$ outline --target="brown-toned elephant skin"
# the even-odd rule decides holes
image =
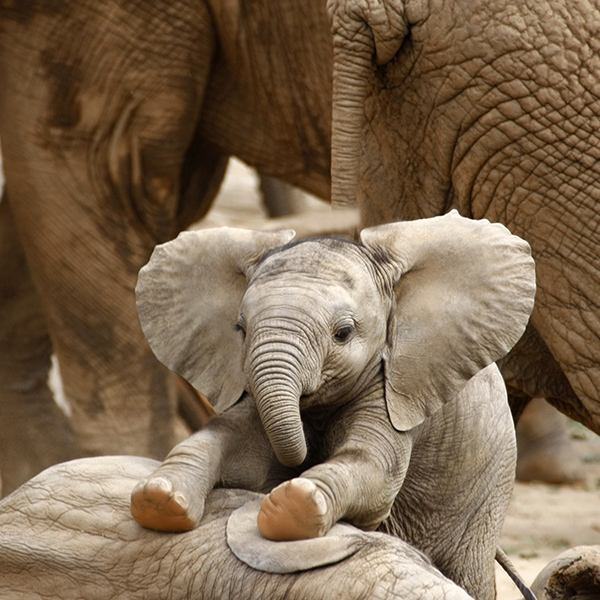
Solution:
[[[538,575],[532,585],[532,589],[538,600],[593,600],[600,597],[600,546],[579,546],[566,550],[550,562]]]

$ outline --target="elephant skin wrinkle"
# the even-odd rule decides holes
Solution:
[[[216,489],[207,499],[205,516],[197,530],[182,534],[165,534],[144,529],[132,521],[129,512],[130,490],[140,478],[147,477],[158,464],[154,461],[135,457],[116,456],[76,460],[52,467],[28,482],[0,503],[0,589],[5,600],[30,600],[34,598],[54,600],[159,600],[167,595],[174,600],[260,600],[283,597],[293,600],[327,600],[336,594],[348,600],[371,598],[399,600],[414,596],[426,600],[467,600],[471,596],[439,573],[423,555],[396,538],[376,533],[360,533],[361,548],[340,563],[298,573],[269,574],[254,570],[236,558],[227,545],[227,525],[233,512],[247,504],[260,502],[261,495],[242,490]],[[80,515],[76,523],[59,517],[71,511]]]

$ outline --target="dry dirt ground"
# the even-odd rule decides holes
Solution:
[[[527,584],[531,584],[543,567],[564,550],[579,545],[600,545],[600,437],[576,423],[568,423],[574,452],[585,475],[585,482],[574,486],[553,486],[540,483],[516,483],[501,539],[501,545]],[[220,195],[214,207],[206,218],[202,226],[217,226],[226,225],[259,227],[265,222],[255,173],[237,161],[232,161]],[[497,566],[498,600],[517,600],[522,596],[501,569]],[[313,199],[311,206],[312,211],[318,211],[321,219],[330,211],[326,204]]]

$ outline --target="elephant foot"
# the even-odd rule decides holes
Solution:
[[[179,532],[190,531],[196,527],[203,513],[203,506],[194,506],[190,501],[191,496],[188,490],[175,485],[171,479],[163,475],[155,475],[138,483],[131,493],[131,514],[138,523],[147,528],[169,532]],[[198,502],[196,497],[193,502]]]
[[[274,488],[264,500],[257,518],[258,526],[262,534],[269,539],[278,541],[289,540],[299,540],[319,537],[325,535],[332,525],[328,517],[328,511],[325,496],[311,480],[304,478],[296,478],[285,482]]]
[[[553,454],[551,450],[543,449],[535,453],[529,454],[519,458],[516,473],[517,481],[526,482],[536,481],[556,485],[565,485],[579,483],[585,480],[584,473],[572,459],[562,457],[559,452]]]
[[[579,465],[567,428],[568,419],[549,404],[543,398],[533,398],[525,409],[516,426],[518,453],[516,476],[518,480],[523,482],[538,481],[556,485],[578,483],[586,478]]]

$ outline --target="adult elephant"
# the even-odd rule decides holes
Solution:
[[[0,127],[8,189],[0,208],[0,269],[7,274],[0,284],[1,465],[8,490],[46,465],[73,455],[124,452],[161,457],[172,444],[177,389],[170,375],[156,362],[141,333],[132,299],[136,276],[156,243],[167,240],[206,212],[217,190],[229,155],[234,154],[261,170],[342,205],[359,200],[366,224],[439,215],[455,207],[465,216],[498,220],[530,242],[538,267],[538,296],[531,327],[514,356],[502,366],[512,388],[515,413],[531,395],[541,395],[594,430],[600,431],[600,392],[598,294],[597,125],[600,103],[595,41],[600,12],[594,3],[584,0],[566,7],[562,0],[489,2],[464,0],[450,2],[349,0],[187,2],[115,0],[102,3],[15,3],[3,0],[0,15]],[[67,395],[72,405],[74,438],[53,406],[45,384],[51,350],[58,354]],[[51,446],[36,433],[40,430],[65,444]]]
[[[538,291],[530,328],[510,357],[503,362],[503,372],[512,392],[513,413],[518,416],[532,395],[541,395],[567,414],[600,433],[600,369],[599,254],[600,196],[597,125],[600,114],[600,69],[595,50],[595,32],[600,25],[600,5],[592,0],[566,5],[560,0],[495,2],[456,0],[444,3],[389,0],[385,2],[329,0],[328,7],[333,26],[335,48],[332,151],[333,203],[343,205],[358,196],[365,224],[428,217],[455,208],[464,216],[500,222],[530,243],[537,266]]]
[[[206,213],[219,187],[230,154],[236,154],[268,175],[278,175],[323,197],[329,196],[331,69],[331,36],[324,3],[157,2],[150,6],[136,1],[34,3],[0,2],[0,130],[7,189],[0,208],[0,466],[6,492],[48,465],[78,455],[126,453],[162,458],[173,445],[177,394],[174,380],[152,354],[139,326],[133,294],[137,276],[156,243],[166,241]],[[46,384],[51,352],[58,354],[65,394],[73,410],[70,425],[54,405]],[[272,47],[288,47],[286,54],[272,52]]]

